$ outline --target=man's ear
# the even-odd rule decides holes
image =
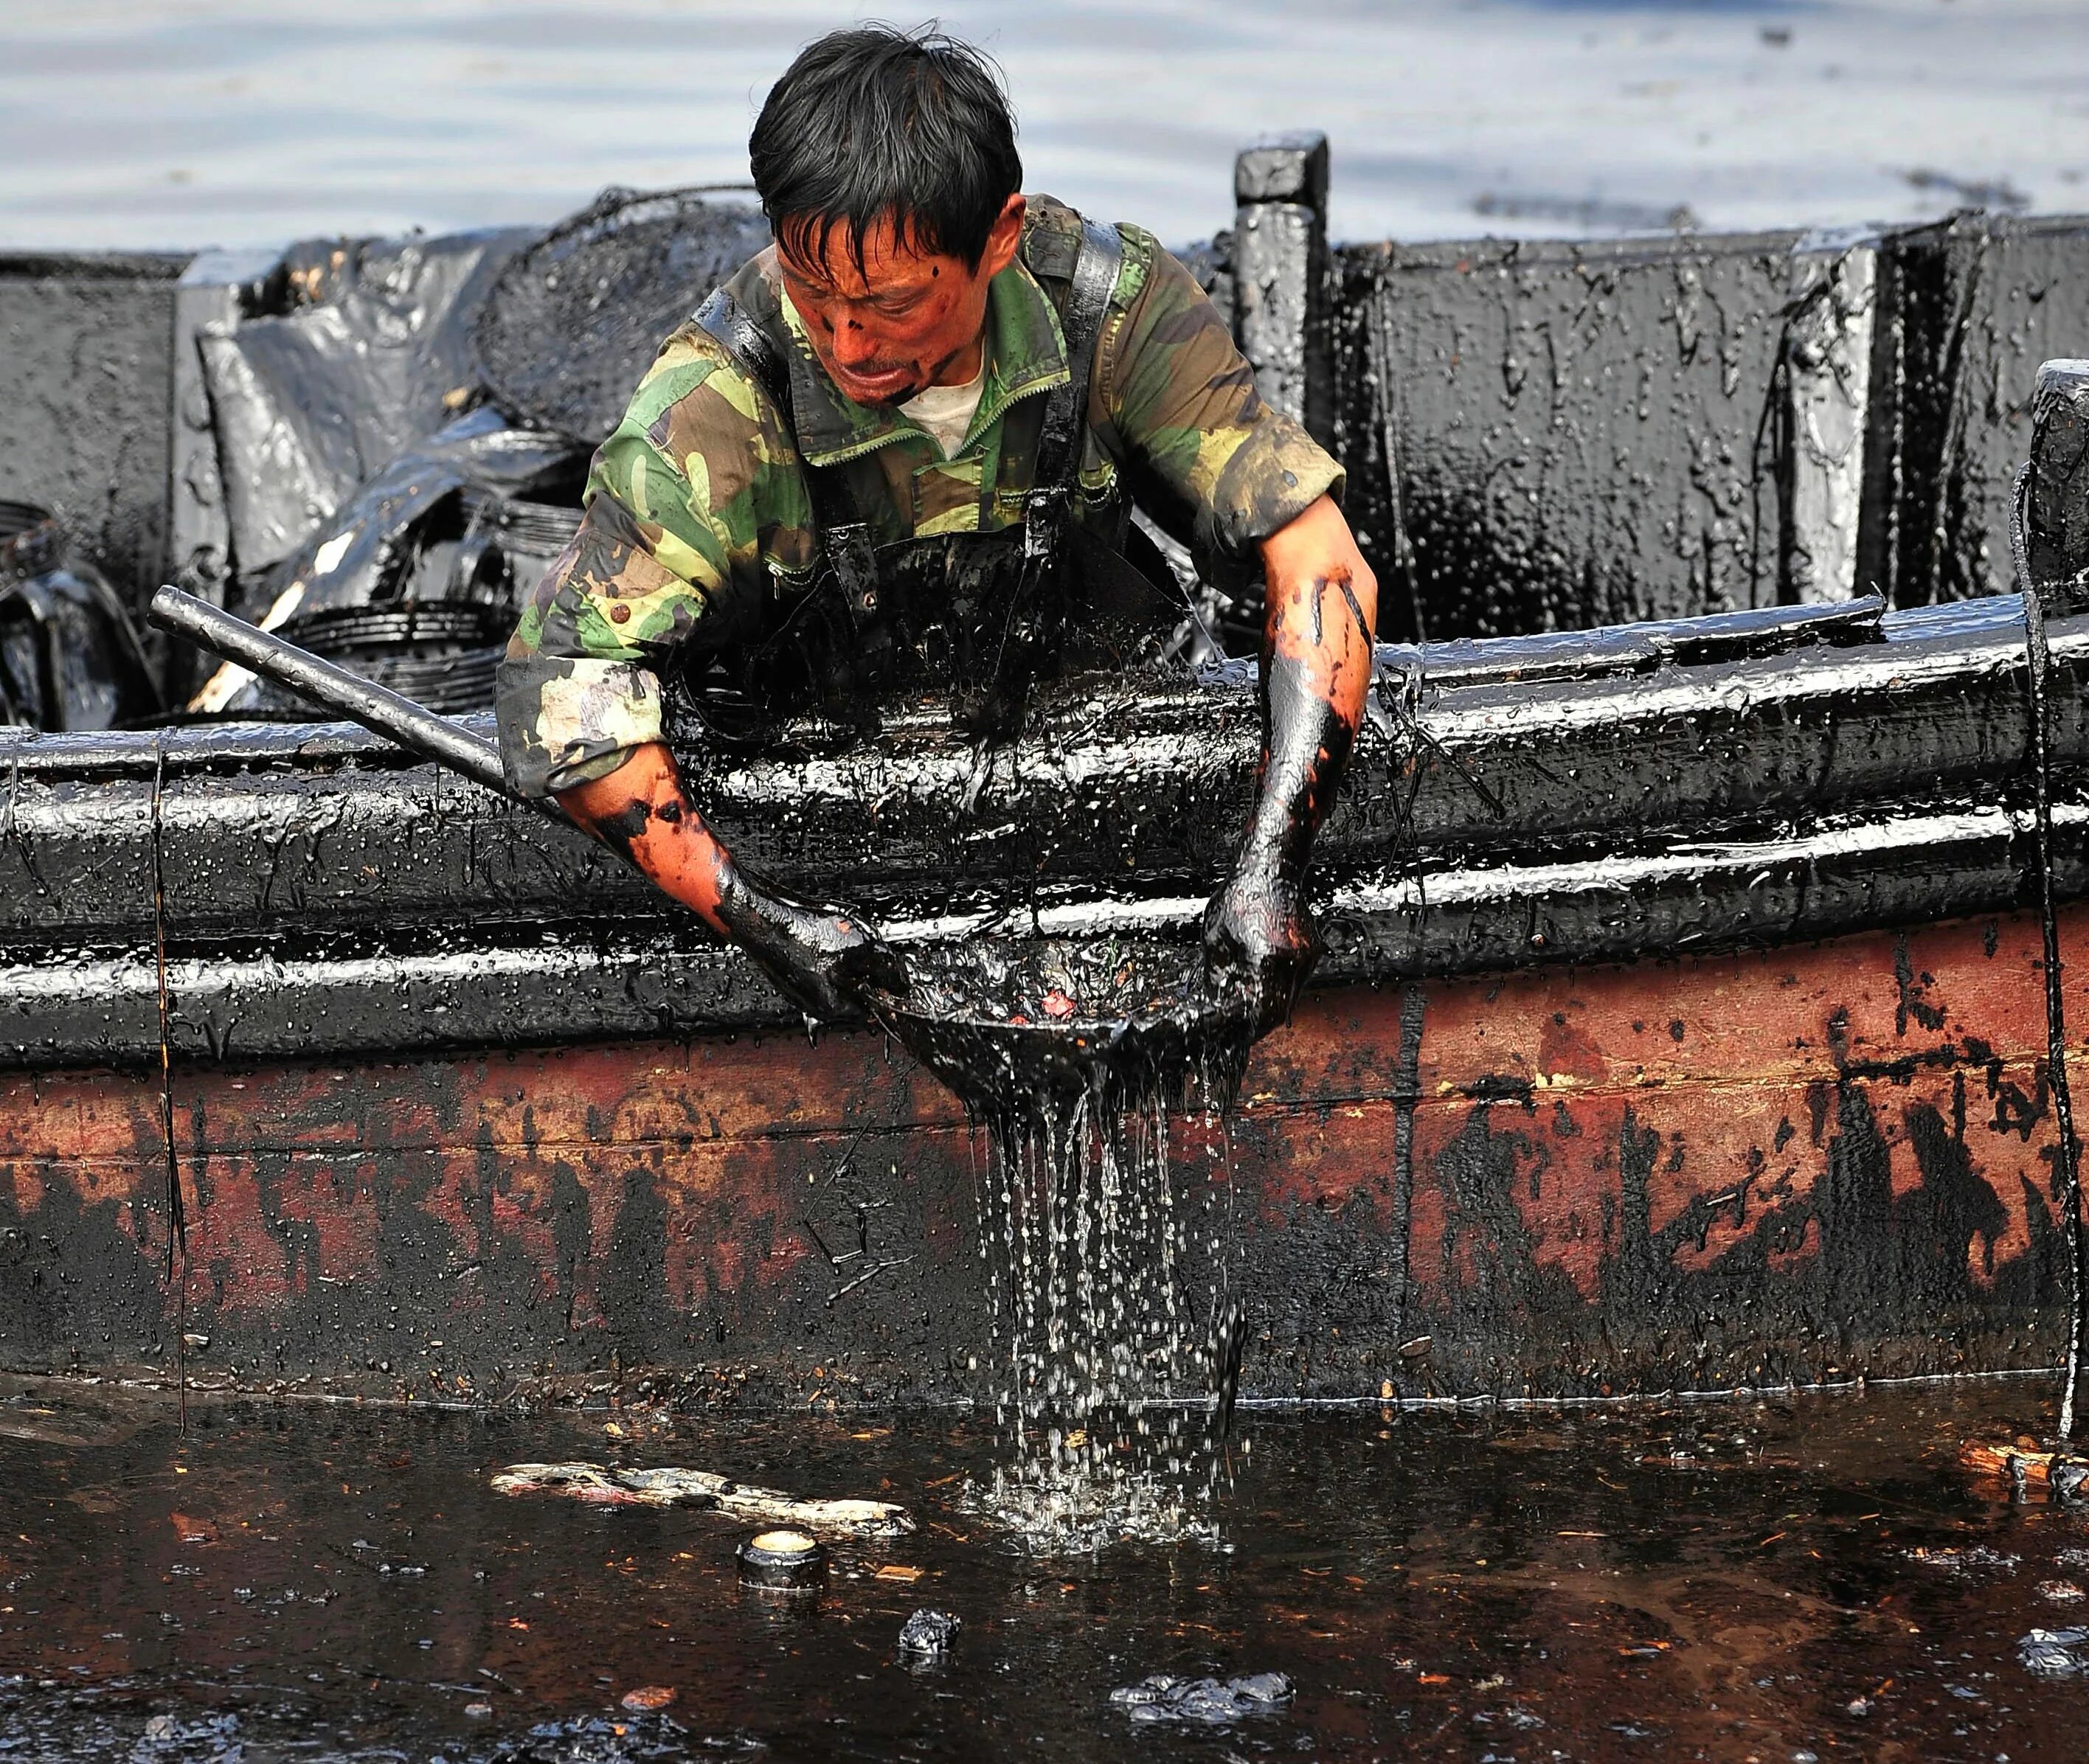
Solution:
[[[1019,193],[1010,195],[992,225],[977,272],[982,279],[990,279],[1011,263],[1020,246],[1022,225],[1027,209],[1026,197]]]

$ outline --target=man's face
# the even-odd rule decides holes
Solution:
[[[818,246],[817,225],[804,232],[787,228],[779,255],[783,282],[821,365],[839,390],[853,402],[867,405],[903,404],[933,384],[965,384],[979,372],[989,283],[1011,261],[1019,244],[1024,203],[1020,195],[1011,196],[996,221],[979,264],[970,268],[957,256],[918,252],[888,216],[871,227],[864,239],[860,269],[850,226],[840,221],[828,236],[824,256],[816,262],[792,250]]]

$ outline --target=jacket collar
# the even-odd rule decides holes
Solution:
[[[1051,302],[1019,255],[990,281],[984,326],[987,377],[971,433],[983,432],[1012,401],[1066,383],[1070,372],[1064,332]],[[778,279],[780,307],[791,339],[788,362],[796,438],[802,457],[813,465],[829,465],[856,457],[897,439],[924,433],[894,406],[860,405],[847,398],[826,375],[806,336],[804,323]]]

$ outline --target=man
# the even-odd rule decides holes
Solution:
[[[1173,607],[1125,559],[1129,498],[1187,541],[1207,580],[1267,580],[1263,751],[1256,800],[1235,871],[1207,912],[1205,946],[1214,978],[1244,987],[1260,1027],[1285,1018],[1317,950],[1301,893],[1308,853],[1354,741],[1370,676],[1376,584],[1337,507],[1341,470],[1295,423],[1263,404],[1224,324],[1187,272],[1139,229],[1100,225],[1045,198],[1025,198],[1006,98],[984,59],[948,36],[873,27],[834,32],[805,49],[768,96],[750,139],[751,170],[775,239],[667,340],[592,467],[581,530],[525,608],[500,676],[500,736],[512,783],[560,805],[756,961],[812,1017],[845,1014],[881,946],[853,914],[791,899],[740,870],[691,804],[662,733],[663,696],[722,670],[763,709],[834,712],[906,687],[949,689],[954,717],[984,741],[1010,734],[1032,679],[1130,660]]]

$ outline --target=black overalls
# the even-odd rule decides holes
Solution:
[[[717,741],[765,747],[786,718],[813,715],[861,733],[876,728],[881,707],[947,691],[954,726],[977,742],[1004,740],[1019,728],[1033,682],[1156,666],[1191,610],[1154,547],[1151,575],[1126,556],[1130,511],[1120,503],[1113,533],[1102,534],[1073,520],[1094,352],[1122,259],[1117,229],[1083,219],[1082,242],[1060,317],[1068,351],[1069,380],[1049,392],[1022,522],[994,532],[933,536],[875,546],[841,469],[805,465],[820,552],[812,587],[800,595],[772,597],[758,632],[723,650],[694,659],[674,691]],[[723,289],[701,307],[695,319],[791,419],[788,373],[778,347]]]

